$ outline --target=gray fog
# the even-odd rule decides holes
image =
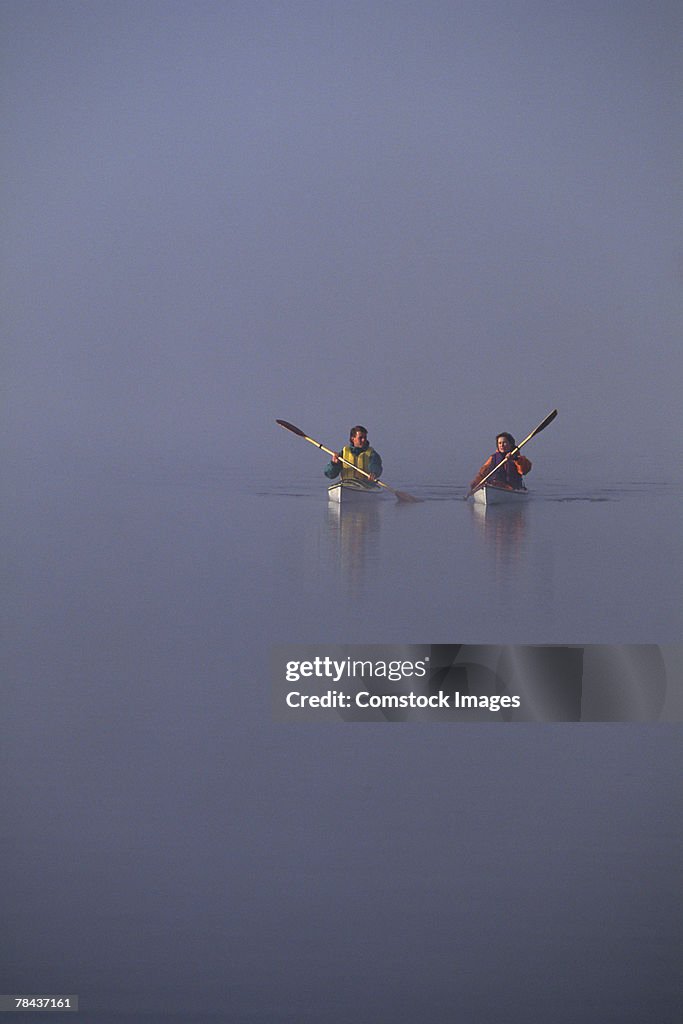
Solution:
[[[681,694],[680,247],[680,3],[666,2],[227,0],[1,0],[0,9],[3,367],[3,637],[0,694],[0,994],[77,994],[87,1024],[433,1024],[550,1021],[560,1024],[676,1024],[680,1018],[681,727],[642,717],[563,724],[283,723],[273,719],[269,653],[273,644],[623,644],[610,654],[610,686],[643,681],[632,665],[663,664],[655,683],[670,710]],[[274,424],[279,417],[334,448],[361,422],[384,459],[384,480],[423,499],[356,510],[328,508],[322,453]],[[525,449],[534,463],[528,508],[475,508],[461,499],[500,429],[522,438],[556,407],[558,418]]]
[[[677,449],[680,347],[680,4],[670,3],[423,2],[418,3],[252,2],[6,2],[2,4],[3,231],[7,443],[23,450],[94,450],[99,458],[167,458],[252,468],[265,477],[315,466],[315,454],[296,450],[272,421],[284,417],[327,444],[340,445],[351,423],[364,423],[396,478],[465,483],[500,428],[524,436],[555,406],[561,411],[546,450],[581,479],[668,473]]]

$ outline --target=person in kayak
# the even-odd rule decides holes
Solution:
[[[523,478],[532,469],[532,462],[518,451],[511,459],[509,455],[517,445],[513,436],[507,432],[502,432],[496,436],[496,450],[481,467],[476,476],[470,484],[470,493],[476,489],[479,484],[496,466],[501,466],[489,479],[486,483],[510,489],[521,490],[525,489]]]
[[[341,462],[340,458],[344,459],[370,475],[372,482],[380,478],[383,469],[381,457],[369,444],[366,428],[360,425],[351,427],[350,433],[349,444],[343,448],[341,452],[333,454],[332,458],[324,470],[325,475],[330,479],[334,479],[341,474],[342,481],[353,479],[363,482],[367,482],[367,477],[363,476],[350,467]]]

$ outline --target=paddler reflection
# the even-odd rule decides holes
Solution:
[[[378,505],[375,500],[365,504],[348,506],[329,501],[326,512],[326,534],[329,545],[330,560],[337,568],[343,582],[348,589],[350,597],[358,595],[364,587],[366,563],[376,549],[381,517]],[[381,498],[377,499],[381,505]]]
[[[524,506],[520,507],[502,506],[490,506],[473,503],[471,507],[473,518],[477,528],[484,540],[484,545],[493,560],[496,570],[508,571],[521,563],[524,556],[528,509]]]

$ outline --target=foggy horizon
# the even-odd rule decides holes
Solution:
[[[286,418],[329,446],[341,444],[352,422],[364,422],[394,476],[448,482],[476,469],[500,429],[523,437],[555,406],[561,411],[555,424],[533,443],[541,462],[578,458],[578,469],[644,474],[668,469],[676,435],[680,369],[679,69],[680,7],[666,2],[643,6],[441,3],[356,4],[274,3],[66,3],[3,4],[4,240],[7,386],[5,411],[10,453],[77,452],[128,459],[174,457],[277,474],[285,461],[296,473],[319,472],[315,456],[281,434],[273,419]]]

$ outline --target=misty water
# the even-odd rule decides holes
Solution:
[[[269,655],[279,644],[673,644],[681,655],[680,321],[680,3],[564,4],[428,0],[379,3],[185,0],[5,0],[0,6],[3,139],[2,674],[0,681],[0,993],[78,995],[85,1024],[494,1024],[680,1024],[676,953],[680,943],[680,723],[276,722]],[[386,483],[422,498],[339,515],[327,506],[321,454],[273,423],[282,416],[336,448],[363,422],[384,459]],[[530,442],[529,507],[479,512],[462,498],[501,428],[522,438],[557,407],[557,422]]]
[[[681,492],[668,483],[616,483],[582,491],[539,479],[528,507],[478,510],[464,500],[464,485],[391,482],[423,500],[407,504],[385,497],[370,509],[331,510],[322,475],[253,482],[235,470],[122,460],[101,464],[82,456],[52,460],[10,459],[3,718],[4,990],[79,994],[82,1019],[90,1021],[406,1021],[505,1020],[674,1021],[677,908],[675,868],[680,825],[677,779],[680,732],[667,725],[284,725],[272,721],[268,662],[271,645],[283,643],[670,643],[680,636],[677,517]]]

